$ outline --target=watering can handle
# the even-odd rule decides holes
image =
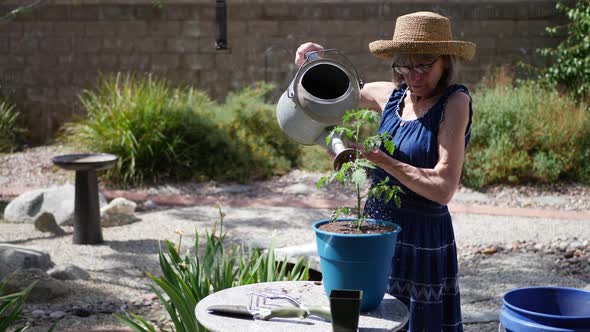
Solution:
[[[305,61],[304,63],[308,61],[313,61],[319,58],[319,54],[317,53],[320,51],[313,51],[305,53]],[[293,81],[289,84],[288,91],[288,96],[289,98],[293,98],[294,96],[294,90]]]
[[[313,61],[318,59],[319,57],[319,52],[321,51],[310,51],[312,52],[307,52],[305,55],[306,61]]]

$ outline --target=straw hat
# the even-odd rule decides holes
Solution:
[[[475,56],[476,44],[469,42],[453,40],[450,23],[448,18],[432,12],[418,12],[397,17],[394,33],[392,40],[380,40],[369,43],[370,51],[377,57],[388,59],[392,58],[394,54],[398,53],[405,54],[425,54],[448,55],[456,55],[466,60],[470,60]]]

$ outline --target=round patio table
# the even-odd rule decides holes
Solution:
[[[331,323],[315,316],[309,316],[305,319],[293,318],[274,318],[267,321],[257,319],[233,317],[210,313],[207,309],[210,305],[230,304],[247,306],[249,302],[249,294],[255,292],[280,292],[291,296],[308,305],[329,307],[329,300],[325,293],[323,285],[310,281],[286,281],[282,282],[271,282],[245,285],[227,289],[211,294],[200,301],[195,308],[195,315],[200,324],[211,331],[285,331],[296,332],[332,331]],[[384,299],[380,306],[374,310],[366,313],[361,313],[359,320],[359,331],[367,330],[376,331],[396,331],[402,328],[408,320],[409,314],[407,307],[393,296],[385,294]],[[271,300],[275,303],[287,306],[291,305],[286,301]]]

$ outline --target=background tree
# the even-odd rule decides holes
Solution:
[[[552,64],[540,70],[539,80],[552,86],[562,87],[573,93],[576,98],[588,100],[590,96],[590,0],[576,1],[572,6],[561,2],[556,5],[557,10],[564,13],[569,20],[566,25],[546,28],[547,32],[553,36],[565,30],[567,31],[567,38],[554,48],[547,48],[539,50],[540,53],[552,60]]]

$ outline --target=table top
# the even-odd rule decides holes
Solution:
[[[211,294],[200,301],[195,308],[195,315],[200,324],[211,331],[300,331],[304,332],[323,331],[332,331],[331,323],[315,316],[309,316],[305,319],[293,318],[276,318],[266,321],[254,319],[223,316],[210,313],[207,309],[210,305],[231,304],[248,305],[250,292],[281,292],[289,295],[308,305],[329,307],[329,301],[322,284],[310,281],[285,281],[283,282],[272,282],[247,285],[227,289]],[[359,320],[359,331],[379,329],[381,331],[398,331],[408,321],[409,313],[407,307],[400,301],[386,293],[380,306],[371,312],[361,313]],[[290,305],[285,301],[277,301],[282,305]]]

